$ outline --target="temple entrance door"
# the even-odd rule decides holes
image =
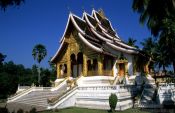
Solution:
[[[75,54],[71,54],[71,75],[74,79],[75,78],[81,75],[83,71],[83,53],[81,52],[80,51],[77,55],[77,61],[76,58]]]
[[[119,76],[124,76],[125,72],[125,67],[124,63],[120,63],[119,66]]]
[[[82,64],[79,64],[78,67],[78,75],[79,77],[82,73]]]
[[[73,78],[76,78],[77,76],[77,65],[73,65],[73,71],[72,69]]]
[[[73,78],[77,77],[77,63],[76,59],[75,54],[71,54],[71,75]]]
[[[77,56],[78,56],[77,59],[77,67],[78,65],[77,70],[77,76],[78,76],[82,75],[83,69],[82,65],[83,67],[83,53],[81,52],[79,52]]]

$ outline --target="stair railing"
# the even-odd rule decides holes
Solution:
[[[62,92],[62,94],[55,96],[57,97],[52,98],[49,100],[48,101],[49,106],[48,109],[52,109],[57,107],[57,106],[63,102],[63,98],[64,100],[67,96],[72,95],[74,94],[78,87],[79,86],[75,86],[69,89],[64,92]]]
[[[67,80],[68,80],[68,77],[66,77],[59,85],[49,90],[54,91],[55,91],[59,89],[64,85],[65,85]]]
[[[67,96],[76,90],[77,90],[78,86],[78,82],[80,82],[82,80],[83,76],[82,75],[80,76],[75,79],[71,79],[72,82],[71,83],[69,86],[68,90],[65,91],[61,93],[61,94],[49,99],[48,100],[48,104],[51,106],[48,108],[53,108],[53,107],[58,105],[55,105],[59,103],[57,102],[59,102]],[[69,79],[67,77],[66,82],[69,80],[70,81],[70,79]]]
[[[32,92],[35,87],[32,87],[28,89],[23,91],[22,92],[15,95],[11,97],[9,97],[7,103],[10,102],[11,102],[29,93]]]

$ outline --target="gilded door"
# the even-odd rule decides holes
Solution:
[[[124,76],[125,72],[125,67],[124,63],[120,63],[119,66],[119,76]]]

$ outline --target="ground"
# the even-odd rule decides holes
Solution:
[[[82,108],[73,107],[69,108],[56,110],[45,111],[39,112],[36,113],[111,113],[110,111],[106,110],[100,110],[92,109]],[[145,109],[133,108],[132,110],[132,108],[127,110],[121,111],[116,111],[113,113],[175,113],[175,109],[171,109],[173,108],[169,109],[162,108],[158,109]],[[5,106],[1,104],[0,109],[0,113],[6,113],[8,112],[4,112],[4,110]],[[24,111],[23,113],[25,113]]]
[[[72,107],[74,108],[68,108],[59,110],[51,111],[45,111],[40,113],[110,113],[110,111],[104,110],[96,110],[92,109],[80,108]],[[136,109],[127,109],[129,110],[121,111],[117,111],[114,113],[150,113],[152,112],[147,112],[142,110]]]

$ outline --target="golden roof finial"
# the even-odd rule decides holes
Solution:
[[[93,11],[94,9],[94,5],[92,3],[91,7]]]
[[[67,9],[70,14],[71,12],[70,7],[67,5]]]
[[[102,18],[106,18],[105,14],[102,8],[101,7],[98,11],[98,12]]]
[[[85,12],[85,9],[83,5],[82,8],[83,12]]]

